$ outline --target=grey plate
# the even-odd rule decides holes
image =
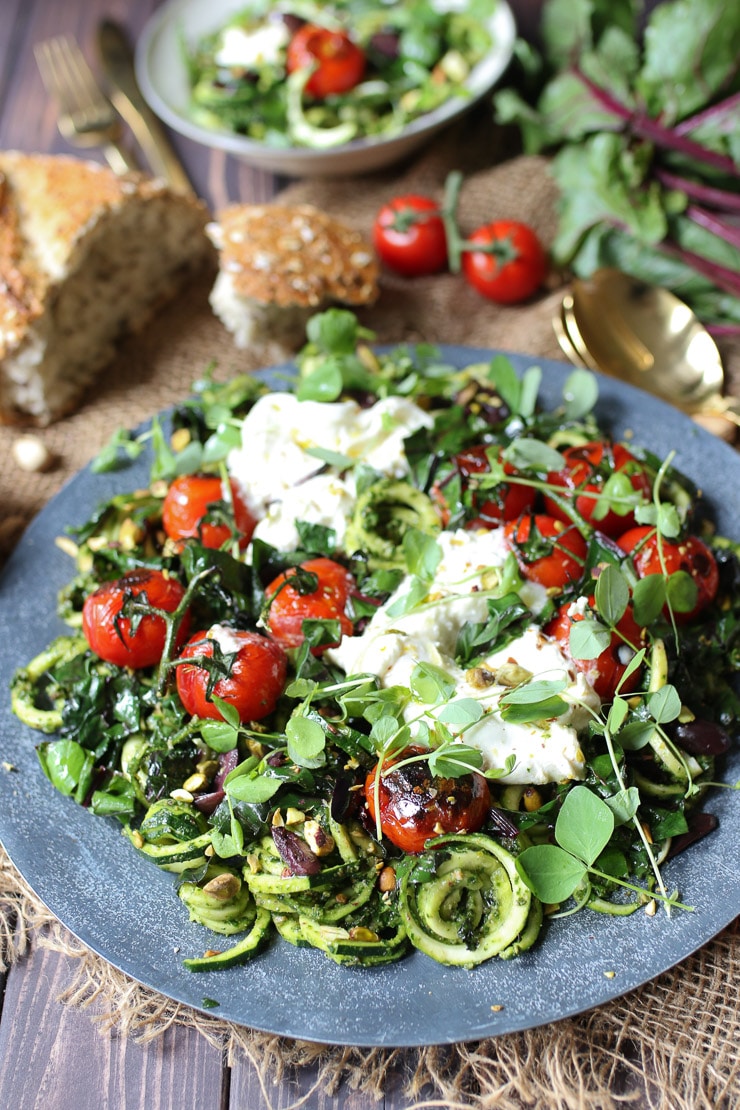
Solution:
[[[54,791],[41,772],[33,748],[39,737],[12,717],[6,693],[12,673],[64,630],[54,615],[56,590],[71,577],[71,563],[53,544],[66,525],[84,522],[96,504],[114,494],[146,483],[149,462],[142,460],[122,472],[96,476],[86,469],[65,486],[29,527],[0,581],[0,760],[14,764],[18,771],[0,770],[0,838],[20,871],[47,906],[85,944],[138,981],[199,1009],[207,998],[218,1000],[219,1008],[208,1012],[261,1030],[321,1042],[368,1046],[410,1046],[470,1040],[545,1024],[595,1007],[645,982],[679,962],[719,932],[740,912],[740,875],[736,863],[740,824],[740,802],[731,790],[717,790],[706,805],[720,818],[719,830],[664,868],[666,879],[696,911],[614,919],[588,912],[550,923],[536,949],[509,963],[492,961],[472,971],[444,968],[418,953],[394,965],[373,969],[342,969],[314,950],[298,950],[277,939],[247,966],[197,976],[182,969],[182,957],[200,954],[213,941],[210,934],[188,923],[169,876],[136,854],[113,821],[96,819]],[[716,508],[721,532],[740,538],[740,460],[735,452],[671,408],[634,389],[601,377],[598,412],[604,424],[663,455],[675,449],[677,466],[701,485]],[[542,395],[545,406],[557,404],[570,367],[539,359],[544,375]],[[459,366],[492,354],[464,348],[443,348],[444,359]],[[728,781],[740,779],[740,756],[736,752],[723,772]],[[510,355],[519,373],[534,362],[530,356]]]

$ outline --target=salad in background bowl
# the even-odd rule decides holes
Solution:
[[[262,169],[291,176],[355,173],[381,168],[411,153],[433,134],[464,113],[493,87],[510,62],[516,31],[511,10],[503,0],[480,0],[463,6],[451,0],[409,0],[397,5],[372,5],[354,0],[331,4],[292,0],[276,5],[240,0],[218,0],[205,6],[195,0],[170,0],[148,24],[137,46],[137,75],[151,108],[172,128],[199,143],[226,151]]]

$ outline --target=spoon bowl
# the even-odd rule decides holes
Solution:
[[[659,396],[689,413],[720,414],[734,423],[740,423],[740,416],[722,394],[724,374],[720,353],[713,339],[689,307],[668,290],[642,282],[613,268],[597,270],[589,279],[575,279],[571,294],[564,298],[555,332],[566,354],[569,346],[581,363],[619,378]],[[561,342],[559,331],[564,330],[565,336]]]

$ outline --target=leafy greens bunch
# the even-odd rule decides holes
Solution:
[[[528,51],[529,70],[536,75],[537,93],[533,103],[513,89],[504,89],[494,98],[498,122],[518,124],[527,153],[557,149],[551,169],[560,191],[558,232],[552,248],[555,259],[584,277],[603,266],[613,266],[641,280],[666,287],[687,301],[716,334],[740,333],[740,7],[731,0],[669,0],[653,8],[640,35],[645,4],[637,0],[548,0],[543,11],[542,57]]]

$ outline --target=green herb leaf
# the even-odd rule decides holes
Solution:
[[[670,575],[666,581],[667,602],[674,611],[680,613],[690,612],[696,607],[698,596],[698,587],[696,582],[688,572],[679,570]]]
[[[567,900],[586,877],[587,869],[583,863],[572,855],[555,845],[534,845],[526,849],[516,858],[516,869],[528,888],[542,901],[547,904],[558,904]]]
[[[239,713],[235,706],[221,698],[221,697],[213,693],[211,701],[216,706],[224,720],[234,729],[238,730],[240,723]]]
[[[483,707],[478,700],[470,698],[461,698],[447,703],[439,713],[437,719],[445,723],[465,726],[476,723],[483,717]]]
[[[629,705],[622,697],[615,697],[609,710],[607,718],[607,726],[613,735],[619,732],[629,712]]]
[[[609,626],[616,626],[626,611],[630,596],[630,590],[626,577],[618,567],[613,564],[607,564],[596,579],[595,596],[597,610]]]
[[[92,782],[94,763],[93,753],[84,748],[74,740],[61,739],[41,743],[37,748],[38,757],[44,772],[56,789],[66,796],[74,796],[75,801],[82,803]]]
[[[569,634],[569,648],[573,659],[592,660],[597,658],[610,647],[612,636],[611,631],[598,621],[592,618],[585,617],[581,620],[573,621]]]
[[[633,611],[636,622],[641,626],[648,627],[658,618],[666,602],[667,595],[665,578],[659,574],[652,574],[638,580],[635,584],[633,590]]]
[[[431,773],[436,776],[455,778],[478,770],[482,767],[483,757],[481,750],[456,742],[452,742],[430,752],[428,761]]]
[[[627,751],[638,751],[645,747],[650,741],[655,731],[654,723],[651,721],[632,721],[623,727],[619,734],[619,742],[621,747]]]
[[[568,376],[563,387],[564,409],[564,420],[569,421],[578,421],[591,412],[598,399],[598,381],[592,372],[582,369],[577,369]]]
[[[447,702],[456,690],[456,684],[450,677],[448,672],[439,667],[427,662],[418,662],[413,670],[409,682],[411,691],[416,699],[426,704],[435,705]]]
[[[267,801],[275,795],[281,786],[281,781],[276,778],[269,777],[265,775],[243,775],[230,782],[227,779],[226,792],[231,800],[252,803],[257,803]]]
[[[296,387],[296,396],[299,401],[308,401],[331,402],[335,401],[340,397],[343,387],[343,376],[340,362],[336,359],[326,358],[305,377],[301,377]]]
[[[432,581],[442,558],[442,552],[440,546],[433,537],[414,528],[410,528],[404,533],[402,545],[406,566],[409,573],[427,581]]]
[[[566,796],[555,824],[555,837],[560,846],[590,866],[594,863],[610,839],[614,830],[614,816],[607,804],[589,789],[584,786],[576,786]]]
[[[226,752],[236,749],[238,741],[238,732],[230,724],[213,720],[203,721],[200,729],[202,736],[209,748],[216,752]]]
[[[321,766],[325,763],[325,756],[324,752],[326,740],[325,732],[318,721],[301,716],[293,716],[287,722],[285,732],[288,744],[288,755],[293,762],[302,767],[313,768]]]
[[[518,470],[523,471],[532,471],[539,474],[543,474],[552,471],[559,471],[565,466],[565,460],[562,454],[539,440],[522,437],[514,440],[502,453],[502,460],[510,464]]]
[[[640,802],[640,795],[637,787],[630,787],[619,791],[604,800],[614,816],[615,825],[625,824],[633,818],[637,812]]]
[[[670,684],[666,684],[658,690],[650,694],[647,699],[648,708],[654,720],[660,724],[675,720],[681,712],[681,700],[675,687]]]

